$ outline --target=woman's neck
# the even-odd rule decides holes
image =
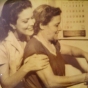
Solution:
[[[46,35],[45,34],[40,32],[40,33],[37,34],[37,36],[39,39],[47,44],[51,44]]]
[[[17,39],[17,40],[22,41],[26,41],[27,39],[25,35],[24,37],[24,35],[19,33],[15,31],[14,30],[14,34]]]
[[[24,35],[20,34],[16,33],[18,32],[13,32],[17,40],[22,48],[24,49],[27,41],[27,39]]]
[[[38,33],[36,37],[37,37],[40,42],[52,53],[55,55],[56,55],[56,50],[54,45],[48,40],[44,34],[40,33]]]

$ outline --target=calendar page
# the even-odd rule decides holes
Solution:
[[[62,12],[62,17],[61,21],[62,19],[61,25],[62,31],[59,36],[60,38],[65,39],[69,39],[67,38],[72,39],[88,39],[88,23],[87,25],[88,21],[88,8],[87,10],[88,6],[88,1],[82,0],[84,1],[80,0],[79,1],[77,0],[72,0],[66,1],[68,0],[62,0],[64,1],[57,0],[56,6],[59,6],[61,8]]]

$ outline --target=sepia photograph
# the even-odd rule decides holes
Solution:
[[[0,0],[0,88],[88,88],[88,0]]]

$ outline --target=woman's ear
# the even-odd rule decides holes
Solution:
[[[16,29],[15,25],[11,24],[10,25],[13,29],[14,31]]]
[[[40,30],[41,28],[42,30],[46,28],[45,27],[41,22],[39,26],[40,26]]]

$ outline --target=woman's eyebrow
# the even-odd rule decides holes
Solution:
[[[60,22],[56,23],[59,24],[60,24]]]
[[[61,23],[59,22],[57,23],[55,24],[58,25]]]
[[[35,16],[31,16],[32,20],[34,17]]]
[[[4,64],[0,64],[0,66],[4,65],[5,63]]]

